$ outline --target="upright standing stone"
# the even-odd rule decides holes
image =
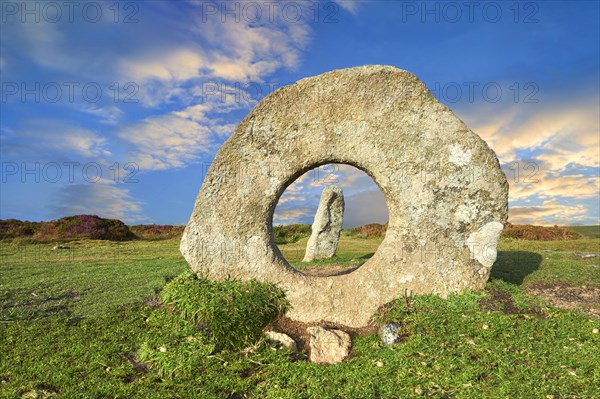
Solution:
[[[343,220],[344,206],[345,206],[342,189],[338,186],[333,185],[325,188],[322,192],[317,211],[312,226],[312,232],[307,244],[304,260],[302,261],[307,262],[314,260],[331,258],[335,255],[337,248],[342,227]]]

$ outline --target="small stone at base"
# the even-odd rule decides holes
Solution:
[[[383,345],[387,346],[401,342],[400,340],[399,326],[395,324],[391,323],[392,324],[386,324],[381,326],[378,333]]]
[[[265,334],[269,340],[280,344],[284,347],[291,350],[292,352],[297,353],[297,345],[295,341],[289,336],[285,334],[272,331],[264,331]]]
[[[306,330],[309,334],[310,356],[310,361],[314,363],[323,364],[336,364],[341,362],[349,355],[351,346],[351,339],[349,335],[343,331],[339,330],[329,330],[322,327],[310,327]]]

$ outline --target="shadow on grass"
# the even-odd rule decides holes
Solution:
[[[51,316],[55,316],[59,315],[66,318],[71,318],[73,314],[74,302],[80,298],[79,294],[70,290],[56,295],[33,294],[27,290],[11,290],[0,294],[0,321],[5,322],[10,322],[22,320],[43,319]]]
[[[507,282],[519,285],[523,282],[524,278],[538,269],[542,261],[542,256],[537,253],[525,251],[499,251],[497,259],[492,268],[490,277],[501,279]]]

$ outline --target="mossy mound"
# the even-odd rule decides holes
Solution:
[[[262,330],[279,316],[284,314],[288,307],[284,292],[272,284],[258,282],[254,280],[247,281],[231,280],[217,282],[199,278],[190,271],[185,273],[168,283],[163,290],[160,297],[163,304],[172,309],[186,321],[206,331],[209,338],[217,348],[230,349],[240,349],[256,343],[262,336]]]

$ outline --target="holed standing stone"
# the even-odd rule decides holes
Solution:
[[[248,114],[218,151],[205,177],[188,224],[182,238],[180,249],[192,270],[200,276],[214,280],[251,279],[275,283],[284,290],[291,307],[286,314],[290,319],[307,323],[328,323],[350,327],[365,327],[380,306],[403,296],[405,292],[446,296],[451,293],[484,288],[497,254],[497,243],[508,214],[508,183],[495,154],[482,138],[472,131],[446,106],[438,101],[415,75],[392,66],[370,65],[324,73],[281,88],[268,95]],[[375,254],[360,267],[348,274],[324,277],[307,275],[291,267],[275,244],[272,229],[273,212],[283,191],[305,172],[328,163],[341,163],[355,166],[371,176],[384,195],[389,213],[388,229]]]

